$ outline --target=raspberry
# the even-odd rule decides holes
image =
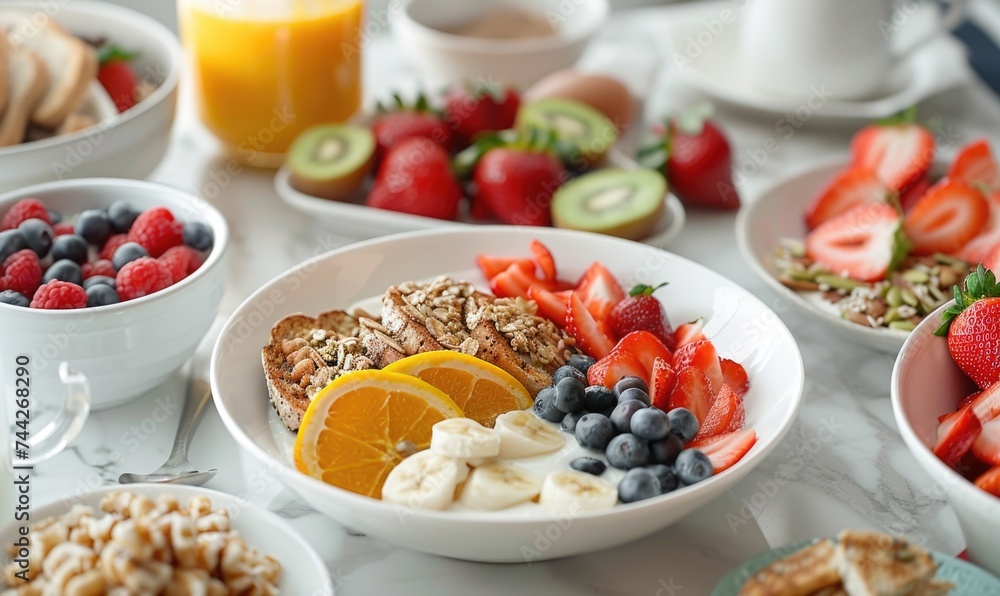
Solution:
[[[81,266],[83,278],[85,280],[91,277],[98,276],[105,276],[114,278],[116,274],[114,267],[111,261],[106,259],[100,259],[90,263],[85,263]]]
[[[176,222],[171,212],[163,207],[156,207],[148,210],[139,215],[127,235],[128,240],[140,244],[149,252],[150,256],[155,258],[161,256],[167,249],[182,244],[182,224]]]
[[[41,284],[43,273],[36,253],[29,249],[23,249],[9,256],[2,264],[0,282],[0,289],[7,289],[16,291],[25,296],[31,297]]]
[[[99,254],[99,259],[112,260],[115,252],[120,246],[128,241],[127,234],[122,233],[110,236],[102,248]]]
[[[40,219],[51,225],[52,224],[51,217],[47,208],[39,199],[31,198],[26,198],[18,201],[10,208],[0,221],[0,231],[16,228],[25,220],[35,218]]]
[[[174,283],[178,282],[185,278],[196,270],[201,265],[201,259],[199,254],[188,246],[181,245],[169,249],[158,259],[169,268],[172,274]]]
[[[122,266],[116,278],[116,289],[122,301],[136,299],[156,292],[166,288],[173,284],[170,268],[165,264],[151,257],[141,257]]]
[[[71,223],[65,222],[61,222],[54,225],[53,228],[53,232],[54,236],[69,235],[75,234],[75,226]]]
[[[39,287],[30,304],[30,308],[45,309],[72,309],[85,308],[87,304],[87,296],[85,290],[80,286],[68,282],[53,280]]]

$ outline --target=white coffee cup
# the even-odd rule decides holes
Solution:
[[[790,97],[804,97],[812,93],[811,87],[823,89],[837,99],[854,100],[878,96],[894,66],[919,47],[960,22],[964,12],[965,0],[952,0],[938,27],[932,28],[902,47],[893,47],[891,41],[896,30],[906,26],[906,13],[894,14],[894,0],[748,0],[741,21],[740,57],[741,67],[753,85],[763,92]]]

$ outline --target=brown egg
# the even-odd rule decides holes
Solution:
[[[523,95],[524,104],[542,99],[555,97],[569,99],[581,102],[601,112],[617,126],[620,133],[624,133],[633,121],[636,108],[636,101],[623,83],[612,77],[602,74],[588,73],[567,69],[550,74],[527,89]]]

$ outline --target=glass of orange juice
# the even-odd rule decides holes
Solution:
[[[257,167],[279,167],[294,137],[314,124],[345,121],[358,110],[361,100],[361,22],[364,0],[178,0],[181,36],[188,51],[198,112],[205,126],[223,142],[238,162]]]

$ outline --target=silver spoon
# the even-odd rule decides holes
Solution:
[[[212,479],[217,473],[217,469],[199,471],[189,462],[187,452],[196,427],[211,396],[211,386],[196,374],[192,374],[189,384],[177,432],[171,452],[166,462],[150,474],[123,473],[119,478],[119,483],[123,484],[144,482],[149,483],[168,483],[200,486]]]

